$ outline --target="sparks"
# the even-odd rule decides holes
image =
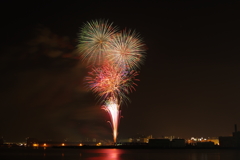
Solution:
[[[98,20],[100,21],[95,21],[87,22],[81,29],[81,31],[79,35],[79,40],[78,49],[81,54],[84,61],[86,60],[89,65],[101,65],[105,60],[106,54],[109,47],[111,37],[116,33],[117,29],[113,25],[113,23],[108,23],[108,21],[106,20]]]
[[[142,42],[140,35],[133,31],[127,31],[125,30],[115,34],[111,41],[109,48],[110,47],[108,51],[111,52],[107,55],[109,59],[112,63],[122,68],[125,68],[129,70],[135,69],[139,69],[141,64],[142,64],[144,59],[145,59],[145,50],[144,46],[145,46]]]
[[[135,78],[138,74],[137,69],[139,69],[145,58],[145,51],[143,42],[139,35],[134,31],[126,31],[126,30],[118,32],[117,27],[114,27],[112,23],[107,23],[109,22],[104,20],[95,21],[87,22],[82,28],[79,35],[79,42],[78,49],[82,57],[83,61],[87,61],[87,62],[91,68],[91,70],[86,78],[86,84],[89,89],[100,97],[103,109],[109,113],[111,120],[111,124],[113,132],[113,140],[115,144],[117,140],[120,112],[120,107],[123,101],[124,102],[130,101],[127,95],[135,90],[136,83],[134,82],[139,80]]]
[[[110,124],[111,124],[113,132],[113,137],[114,143],[116,143],[118,132],[119,119],[120,115],[120,110],[119,106],[116,99],[115,101],[114,98],[111,97],[109,100],[107,100],[105,105],[103,105],[103,109],[109,113],[111,120]]]

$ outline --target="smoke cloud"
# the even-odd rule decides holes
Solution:
[[[84,78],[87,71],[79,59],[78,54],[75,49],[76,41],[65,36],[61,36],[54,33],[47,27],[39,26],[32,30],[27,35],[28,39],[24,39],[21,43],[10,46],[6,46],[2,52],[1,57],[1,65],[2,77],[0,81],[2,85],[0,92],[1,100],[0,104],[2,107],[0,122],[0,134],[7,140],[23,140],[27,137],[34,137],[41,140],[48,139],[59,139],[80,140],[86,138],[99,138],[107,133],[111,139],[111,133],[104,117],[108,118],[106,114],[96,105],[95,98],[84,88]]]

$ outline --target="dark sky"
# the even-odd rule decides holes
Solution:
[[[83,80],[87,73],[86,67],[82,64],[76,49],[79,28],[85,22],[101,18],[109,20],[122,29],[126,28],[134,29],[141,34],[148,48],[146,63],[141,69],[137,91],[129,95],[131,103],[126,106],[122,106],[122,117],[119,129],[119,138],[127,138],[137,134],[152,135],[156,138],[166,135],[173,135],[180,138],[224,136],[231,135],[234,124],[240,125],[240,77],[239,73],[240,67],[239,59],[240,45],[239,1],[167,1],[119,1],[115,0],[95,1],[78,1],[74,2],[44,1],[27,3],[1,0],[1,39],[0,58],[1,82],[0,95],[0,136],[9,141],[21,141],[28,137],[35,137],[42,140],[51,139],[61,140],[68,139],[72,141],[87,138],[112,139],[112,132],[108,123],[109,117],[101,108],[93,94],[85,89],[83,85]]]

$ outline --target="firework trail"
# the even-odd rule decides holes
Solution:
[[[111,120],[111,124],[110,122],[113,132],[113,139],[116,144],[117,136],[117,130],[119,123],[120,112],[120,108],[118,107],[120,107],[116,99],[115,99],[111,97],[110,99],[105,102],[105,105],[103,105],[103,109],[109,113]]]
[[[116,144],[117,138],[117,132],[119,123],[120,111],[120,107],[123,102],[130,101],[127,95],[135,90],[136,83],[134,82],[139,80],[135,78],[138,74],[137,69],[140,69],[140,66],[145,58],[145,52],[144,45],[140,37],[136,32],[132,31],[126,31],[126,30],[118,32],[116,28],[112,24],[107,21],[101,20],[97,21],[92,21],[85,24],[82,28],[79,35],[79,42],[78,49],[82,56],[82,59],[88,63],[91,68],[91,70],[86,78],[86,83],[88,88],[93,92],[99,96],[100,101],[103,105],[103,109],[109,113],[111,120],[111,124],[113,132],[113,139]]]

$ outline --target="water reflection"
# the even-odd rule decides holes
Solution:
[[[208,160],[208,155],[204,153],[200,154],[194,153],[192,153],[190,160]]]
[[[7,160],[24,160],[28,159],[41,160],[97,160],[155,160],[240,160],[240,149],[226,149],[228,150],[222,149],[73,149],[59,149],[49,148],[45,149],[41,148],[40,149],[22,148],[0,148],[0,160],[2,160],[2,157],[8,157]]]
[[[188,153],[185,154],[190,154],[188,159],[191,160],[220,160],[220,156],[219,151],[207,150],[194,150],[190,153],[192,154]]]
[[[115,149],[101,149],[97,150],[88,150],[87,153],[82,153],[83,157],[87,159],[88,160],[130,160],[134,159],[143,160],[159,160],[157,159],[164,160],[174,160],[178,159],[185,160],[230,160],[228,159],[223,159],[225,158],[220,159],[219,150],[168,150],[156,150],[152,149],[148,150],[142,149],[144,150],[135,150]]]
[[[95,150],[95,154],[96,152],[95,156],[87,158],[87,160],[120,160],[120,155],[121,155],[123,151],[118,149],[97,149],[99,150]]]
[[[202,153],[204,154],[201,154],[201,159],[199,160],[208,160],[208,155],[206,153]]]

